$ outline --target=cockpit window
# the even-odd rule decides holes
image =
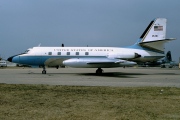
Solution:
[[[27,50],[23,53],[27,54],[30,50]]]

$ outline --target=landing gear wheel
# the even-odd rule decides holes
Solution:
[[[102,75],[103,70],[100,68],[99,67],[96,71],[96,74],[100,75],[101,73]]]
[[[46,70],[44,70],[43,69],[42,74],[46,74]]]
[[[56,69],[60,68],[58,67],[60,66],[56,66]]]
[[[46,74],[46,69],[44,65],[43,68],[42,74]]]

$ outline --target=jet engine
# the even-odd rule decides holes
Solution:
[[[109,53],[107,56],[108,58],[113,59],[117,59],[130,60],[132,59],[141,57],[141,55],[137,53]]]
[[[114,67],[118,67],[120,66],[119,62],[120,64],[120,61],[116,59],[102,58],[73,58],[63,61],[63,64],[66,66],[80,68],[105,68]]]

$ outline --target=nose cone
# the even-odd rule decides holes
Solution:
[[[7,59],[9,62],[19,63],[19,56],[15,55],[16,56],[12,56]]]
[[[7,61],[12,62],[12,60],[14,56],[12,56],[8,58]]]

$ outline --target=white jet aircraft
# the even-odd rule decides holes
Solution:
[[[157,18],[150,22],[150,23],[138,40],[134,45],[126,47],[121,48],[119,47],[39,47],[41,46],[31,48],[26,51],[24,52],[26,53],[19,54],[8,58],[8,61],[20,64],[30,65],[35,66],[39,66],[43,67],[43,69],[42,74],[46,74],[46,71],[45,66],[59,66],[63,65],[72,67],[85,68],[98,68],[96,71],[97,74],[101,74],[103,70],[101,69],[104,68],[120,67],[135,64],[135,62],[152,62],[164,57],[165,56],[164,51],[164,43],[165,43],[169,41],[174,40],[174,38],[167,39],[166,36],[166,27],[167,19],[163,18]]]

